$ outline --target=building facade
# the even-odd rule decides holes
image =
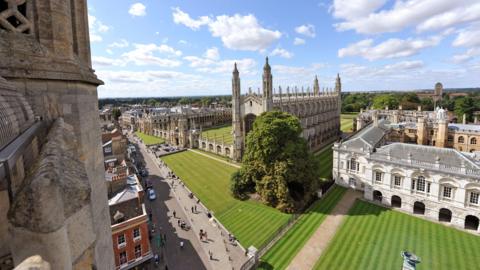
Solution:
[[[398,209],[402,211],[479,233],[480,203],[480,158],[479,154],[461,152],[455,149],[395,142],[389,141],[389,135],[392,129],[387,120],[379,120],[377,116],[373,123],[361,130],[349,139],[343,142],[334,144],[333,169],[333,176],[337,184],[362,191],[365,199],[384,204]]]
[[[50,264],[52,269],[112,269],[114,265],[110,224],[105,184],[103,180],[104,169],[98,113],[97,86],[103,83],[94,74],[91,63],[87,7],[86,0],[65,1],[61,0],[9,0],[0,2],[0,218],[0,265],[8,269],[17,265],[32,255],[39,255]]]
[[[129,173],[129,170],[125,164],[121,164],[116,166],[107,168],[105,175],[109,197],[109,206],[111,222],[113,249],[115,260],[115,269],[132,269],[150,261],[153,256],[150,246],[148,226],[148,217],[144,202],[144,191],[136,175]]]
[[[199,148],[199,138],[202,130],[207,128],[225,125],[231,122],[231,110],[224,108],[193,108],[185,105],[185,107],[163,108],[155,108],[149,109],[144,112],[142,117],[138,118],[138,130],[143,133],[162,138],[169,144],[186,148]]]
[[[241,94],[240,75],[235,63],[232,80],[232,119],[234,142],[233,156],[235,160],[241,160],[245,146],[245,139],[248,132],[252,129],[255,118],[264,112],[275,110],[287,112],[298,117],[303,128],[302,136],[307,140],[310,149],[316,150],[337,139],[340,134],[341,87],[341,80],[337,74],[334,90],[321,91],[318,80],[315,76],[312,93],[309,89],[298,92],[297,87],[291,93],[289,88],[286,89],[286,93],[282,93],[281,86],[274,94],[273,87],[273,78],[267,57],[263,72],[262,81],[262,94],[258,93],[253,93],[250,88],[248,93],[244,95]]]
[[[413,143],[421,145],[425,145],[434,146],[442,148],[453,148],[463,152],[471,152],[480,151],[480,126],[477,121],[468,125],[465,120],[462,124],[452,123],[454,120],[454,115],[443,109],[438,108],[434,111],[423,111],[419,108],[417,111],[407,110],[400,109],[396,110],[370,110],[360,113],[356,119],[356,126],[358,131],[370,123],[375,115],[379,118],[389,120],[391,131],[389,134],[389,140],[398,142]]]

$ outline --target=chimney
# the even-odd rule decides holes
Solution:
[[[463,118],[462,123],[465,124],[466,124],[466,114],[463,114]]]
[[[418,111],[422,111],[422,109],[420,105],[419,105],[417,109]]]
[[[378,127],[379,123],[377,122],[379,122],[378,115],[377,111],[374,111],[372,116],[373,120],[373,125],[376,127]]]

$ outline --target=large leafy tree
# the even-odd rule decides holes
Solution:
[[[243,165],[240,171],[232,176],[231,191],[237,197],[245,197],[247,193],[255,191],[264,203],[277,208],[285,212],[293,212],[300,209],[311,199],[319,185],[319,169],[313,155],[309,150],[305,139],[300,136],[302,129],[298,118],[285,112],[274,111],[264,113],[256,119],[246,139],[246,149],[243,159]]]

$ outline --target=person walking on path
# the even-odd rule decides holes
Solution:
[[[173,213],[173,217],[176,218],[176,211],[174,209]]]
[[[192,205],[191,209],[191,212],[194,213],[194,207]]]
[[[195,204],[194,209],[195,213],[197,213],[197,206]]]

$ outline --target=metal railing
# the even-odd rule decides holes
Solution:
[[[0,190],[7,190],[8,192],[10,203],[13,199],[13,193],[11,179],[12,170],[14,169],[18,159],[23,155],[24,155],[27,149],[31,144],[34,138],[40,139],[45,138],[46,132],[46,127],[45,122],[41,121],[37,121],[25,131],[17,137],[5,147],[0,151]],[[40,147],[42,143],[38,141],[38,146]]]

